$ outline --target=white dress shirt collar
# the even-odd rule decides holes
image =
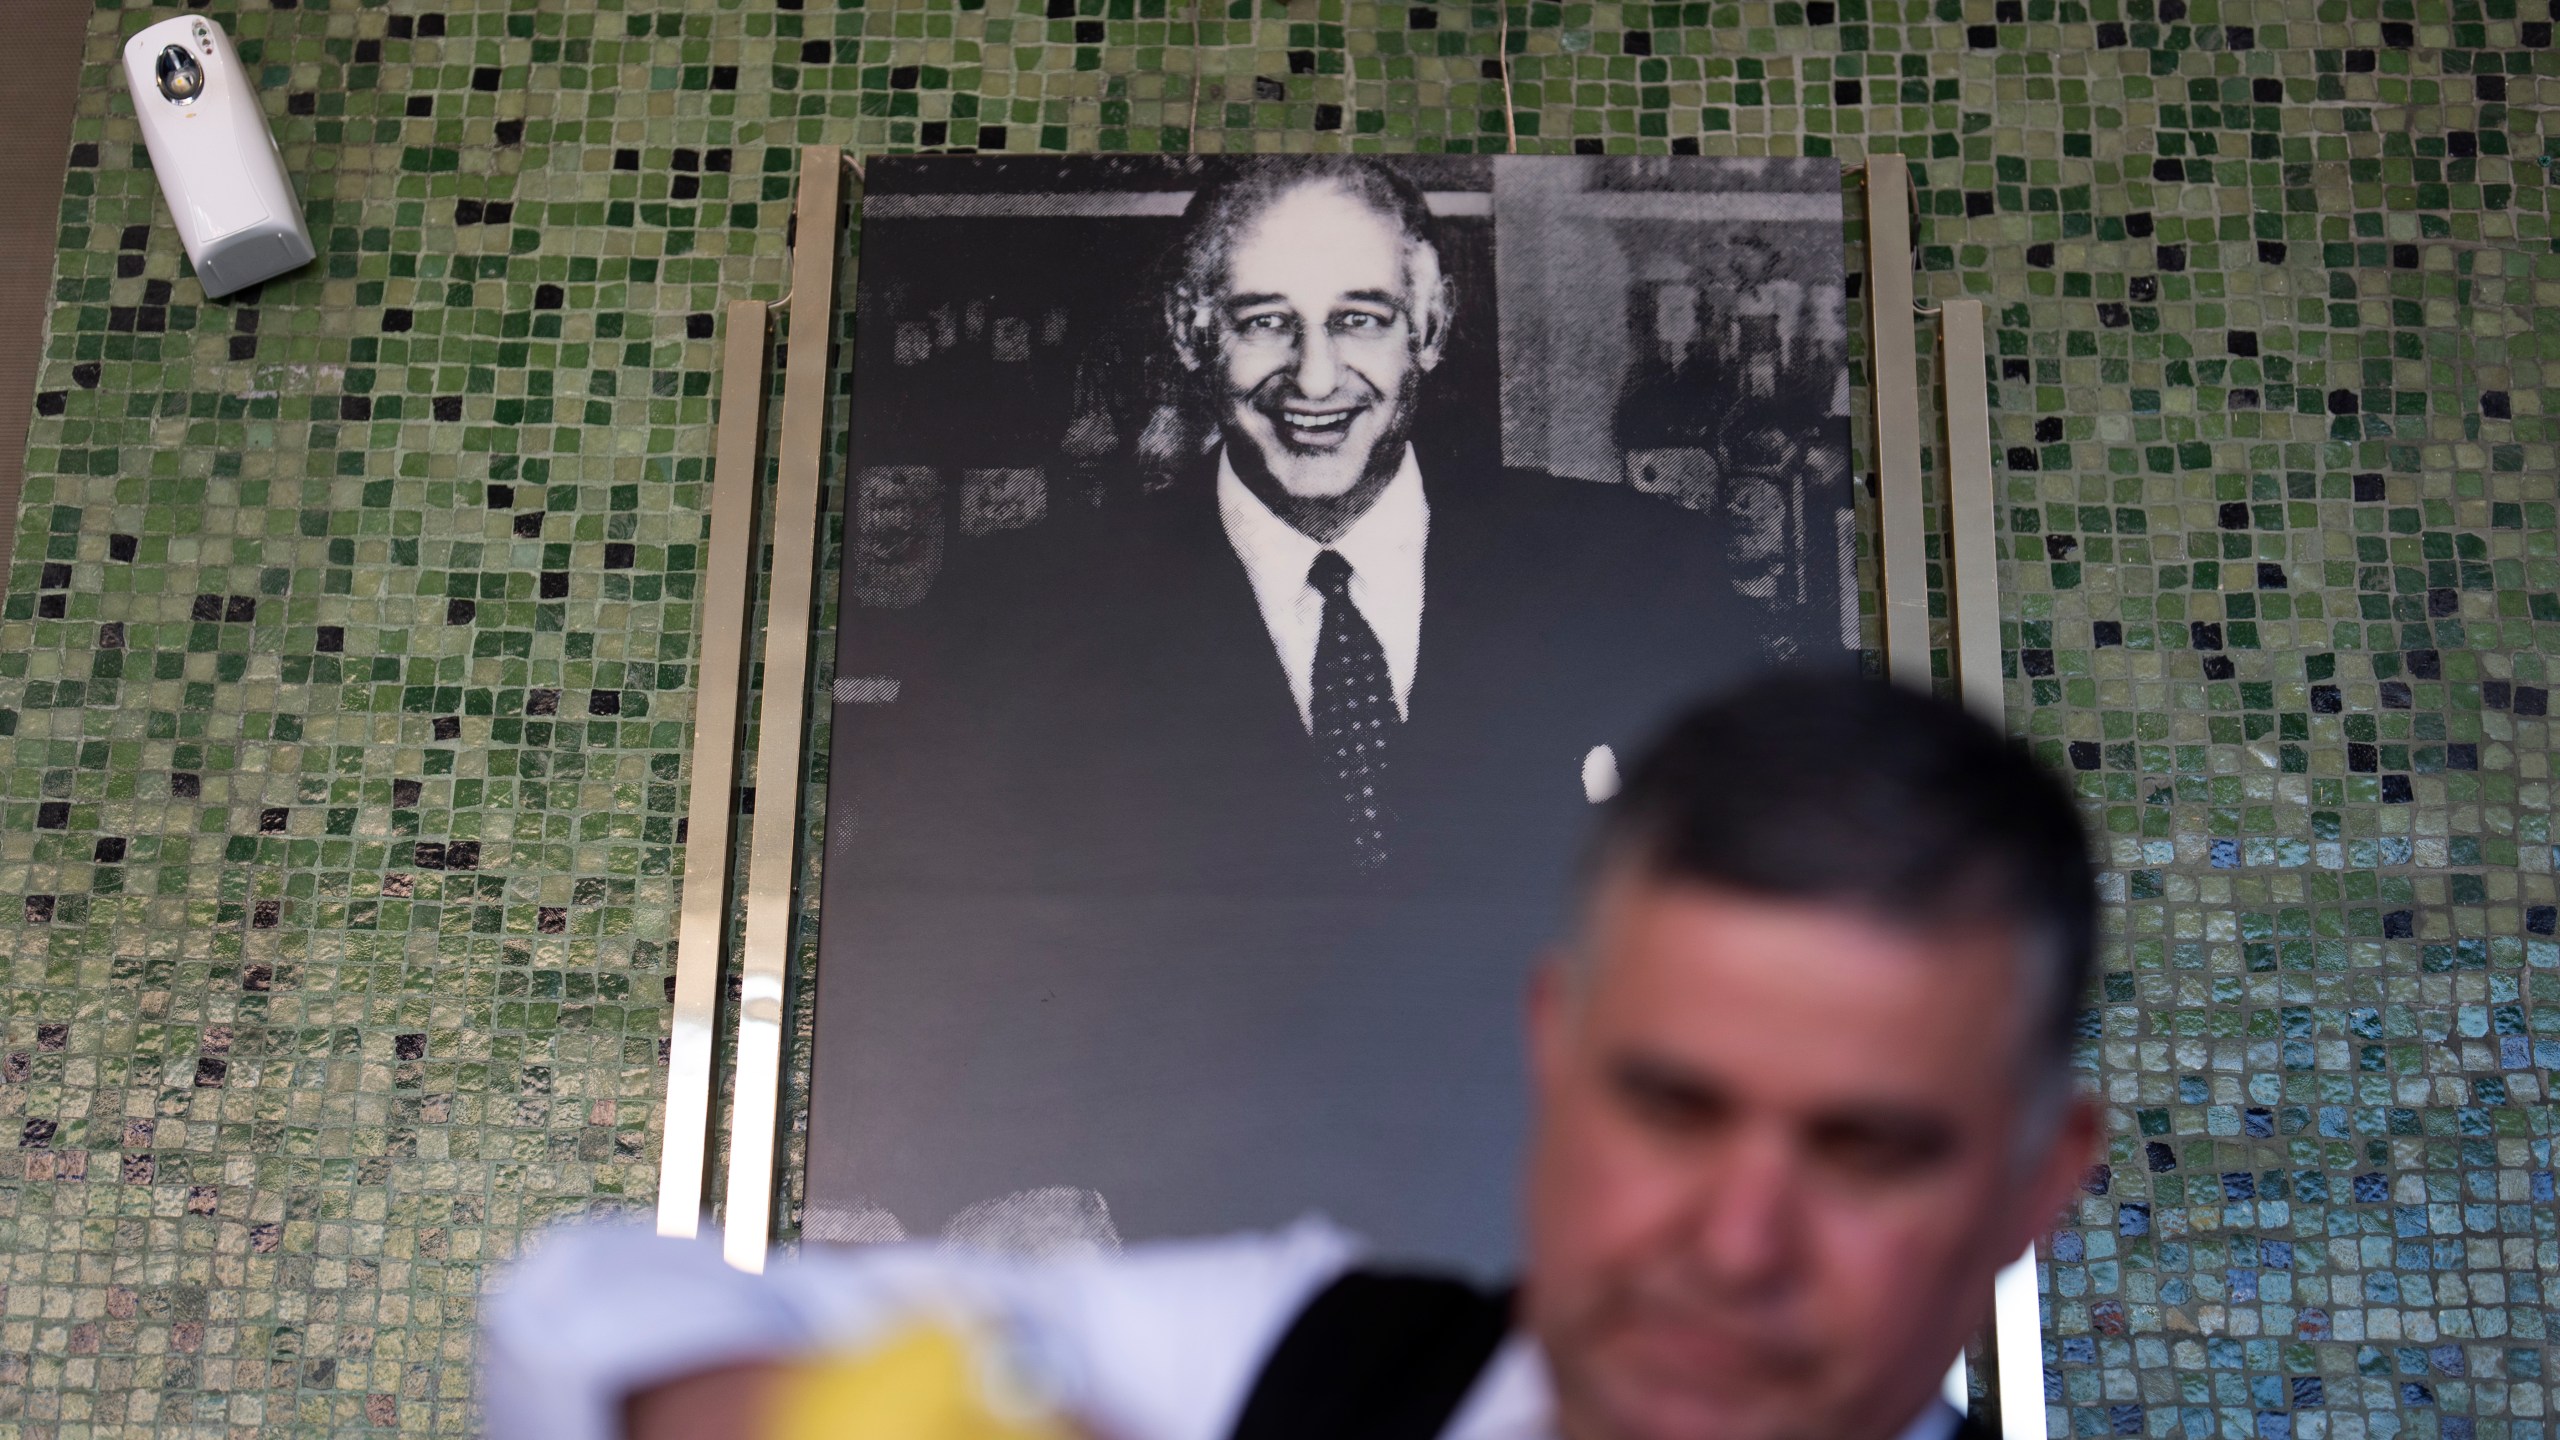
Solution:
[[[1556,1440],[1560,1436],[1550,1380],[1539,1346],[1525,1333],[1514,1330],[1488,1364],[1442,1433],[1439,1440]],[[1896,1440],[1952,1440],[1962,1417],[1942,1399],[1933,1398],[1918,1416],[1897,1434]]]
[[[1308,572],[1318,553],[1331,548],[1352,566],[1351,598],[1379,639],[1393,683],[1399,712],[1407,715],[1416,674],[1424,592],[1424,557],[1430,514],[1417,461],[1409,445],[1397,472],[1369,509],[1329,545],[1319,543],[1279,517],[1244,485],[1221,450],[1216,491],[1223,530],[1245,570],[1274,649],[1285,672],[1304,728],[1312,730],[1312,671],[1322,622],[1323,598],[1308,582]]]

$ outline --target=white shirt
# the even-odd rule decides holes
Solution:
[[[1531,1338],[1515,1331],[1495,1354],[1441,1435],[1439,1440],[1561,1440],[1553,1409],[1553,1394],[1538,1346]],[[1899,1432],[1895,1440],[1951,1440],[1960,1422],[1960,1414],[1941,1400],[1932,1400],[1912,1423]]]
[[[1424,592],[1424,556],[1430,515],[1416,458],[1408,445],[1398,471],[1367,511],[1329,545],[1317,542],[1278,516],[1243,484],[1222,449],[1217,484],[1218,507],[1225,534],[1244,567],[1276,653],[1288,679],[1304,727],[1312,733],[1312,671],[1322,624],[1323,596],[1307,581],[1311,565],[1322,550],[1333,550],[1351,565],[1350,597],[1379,639],[1389,670],[1400,716],[1406,714],[1416,674]]]
[[[666,1241],[635,1225],[570,1227],[541,1235],[528,1256],[482,1304],[482,1395],[490,1440],[613,1440],[626,1397],[659,1383],[724,1364],[862,1347],[917,1319],[959,1315],[1004,1338],[1007,1354],[1054,1404],[1118,1440],[1226,1440],[1270,1352],[1312,1296],[1361,1257],[1357,1241],[1319,1219],[1275,1231],[1038,1261],[917,1244],[779,1258],[761,1277],[724,1265],[717,1237]],[[1552,1393],[1536,1343],[1515,1333],[1481,1374],[1439,1440],[1558,1440]],[[1949,1440],[1958,1417],[1935,1400],[1897,1440]]]

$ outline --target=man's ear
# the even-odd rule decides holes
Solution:
[[[1436,277],[1421,311],[1418,342],[1415,357],[1420,370],[1427,372],[1436,367],[1445,351],[1455,307],[1454,285],[1445,275]]]
[[[1573,996],[1569,993],[1572,982],[1563,969],[1571,961],[1561,954],[1549,954],[1535,970],[1526,995],[1526,1031],[1531,1078],[1539,1090],[1545,1089],[1547,1078],[1560,1066]]]
[[[1176,286],[1167,294],[1164,314],[1173,347],[1178,360],[1186,371],[1199,372],[1206,359],[1200,339],[1205,307],[1187,286]]]
[[[2021,1208],[2013,1223],[2019,1233],[2012,1237],[2010,1252],[2017,1253],[2052,1228],[2103,1152],[2105,1119],[2094,1098],[2075,1086],[2055,1124],[2055,1133],[2040,1164],[2021,1191]]]

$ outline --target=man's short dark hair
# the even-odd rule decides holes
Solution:
[[[1397,225],[1411,244],[1440,250],[1425,193],[1408,176],[1372,158],[1335,154],[1256,156],[1244,161],[1205,161],[1202,181],[1184,211],[1182,235],[1173,250],[1174,287],[1195,294],[1208,294],[1223,275],[1230,250],[1247,221],[1284,195],[1310,184],[1333,183]]]
[[[1780,673],[1682,713],[1630,769],[1600,822],[1592,854],[1595,869],[1724,888],[1754,896],[1848,906],[1915,930],[1991,919],[2016,926],[2044,1004],[2038,1031],[2049,1063],[2068,1054],[2092,961],[2097,913],[2089,846],[2076,806],[2063,785],[2019,746],[1954,704],[1872,680]]]

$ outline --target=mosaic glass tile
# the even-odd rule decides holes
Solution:
[[[2551,1439],[2550,1299],[2560,1273],[2548,1084],[2560,1052],[2560,899],[2552,884],[2550,658],[2560,644],[2552,138],[2542,120],[2560,77],[2545,0],[1816,0],[1428,5],[1255,0],[259,0],[216,7],[258,78],[322,254],[310,270],[210,304],[183,265],[115,75],[116,46],[150,12],[101,0],[90,31],[18,551],[0,621],[0,906],[0,1291],[0,1435],[468,1433],[473,1296],[531,1225],[650,1201],[720,302],[781,292],[794,149],[1493,151],[1907,155],[1918,183],[1923,298],[1974,294],[1992,308],[2011,723],[2080,785],[2119,903],[2082,1057],[2116,1124],[2109,1159],[2046,1251],[2048,1420],[2055,1436]]]

